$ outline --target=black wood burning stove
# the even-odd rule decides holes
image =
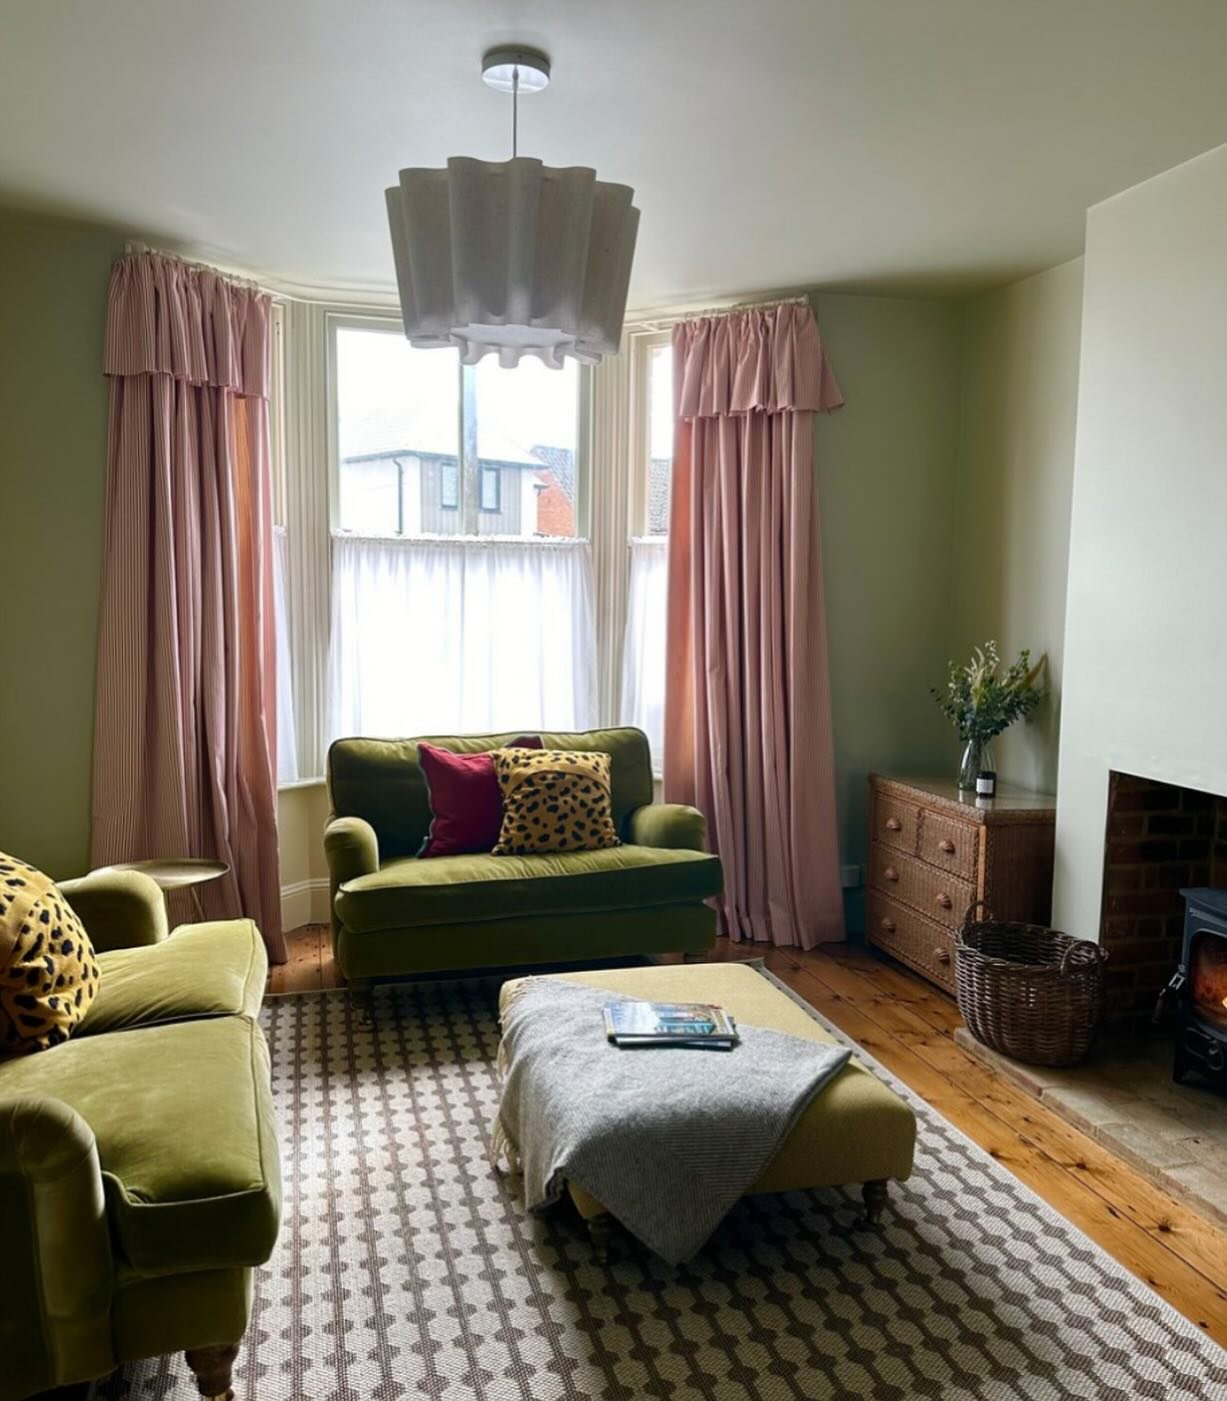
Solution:
[[[1172,1077],[1179,1083],[1193,1070],[1221,1089],[1227,1089],[1227,889],[1195,888],[1180,891],[1187,904],[1180,966],[1161,995],[1156,1012],[1157,1021],[1166,1003],[1175,1002],[1179,1018]]]

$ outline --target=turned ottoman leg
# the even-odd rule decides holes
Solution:
[[[199,1393],[208,1401],[232,1401],[233,1393],[231,1389],[232,1369],[239,1350],[238,1343],[186,1350],[184,1358],[195,1377]]]
[[[587,1227],[594,1258],[598,1264],[609,1264],[612,1233],[610,1218],[606,1213],[587,1220]]]
[[[872,1180],[863,1184],[862,1191],[864,1206],[863,1223],[867,1225],[875,1225],[879,1223],[888,1200],[888,1180]]]

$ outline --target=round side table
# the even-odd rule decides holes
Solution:
[[[189,889],[198,914],[203,921],[204,912],[196,887],[206,882],[226,876],[230,869],[228,863],[211,859],[183,857],[179,858],[155,858],[115,863],[91,871],[90,875],[135,871],[149,876],[165,894],[183,889]]]

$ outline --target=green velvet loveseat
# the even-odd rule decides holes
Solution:
[[[147,876],[115,872],[61,883],[60,889],[81,919],[99,955],[100,991],[72,1038],[52,1049],[0,1061],[0,1217],[5,1223],[4,1265],[0,1273],[0,1401],[11,1401],[102,1377],[123,1363],[183,1350],[203,1396],[226,1396],[235,1355],[247,1325],[253,1268],[268,1259],[277,1238],[280,1207],[279,1158],[266,1045],[257,1022],[267,966],[263,943],[248,919],[183,926],[168,937],[162,893]]]
[[[704,953],[715,941],[715,913],[707,902],[722,891],[721,862],[705,850],[705,822],[698,810],[680,805],[655,804],[648,740],[635,728],[541,734],[550,749],[602,751],[610,754],[613,816],[623,845],[605,850],[524,856],[465,855],[417,859],[431,821],[427,785],[417,758],[417,740],[339,739],[330,746],[327,775],[332,815],[323,835],[330,875],[333,949],[339,967],[359,1000],[365,1001],[373,981],[418,973],[565,962],[667,952]],[[518,733],[426,738],[429,743],[464,753],[487,751],[511,742]]]

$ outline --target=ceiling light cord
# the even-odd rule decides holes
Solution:
[[[513,108],[512,133],[512,158],[516,158],[518,154],[518,115],[519,69],[518,65],[513,68],[512,83]]]

